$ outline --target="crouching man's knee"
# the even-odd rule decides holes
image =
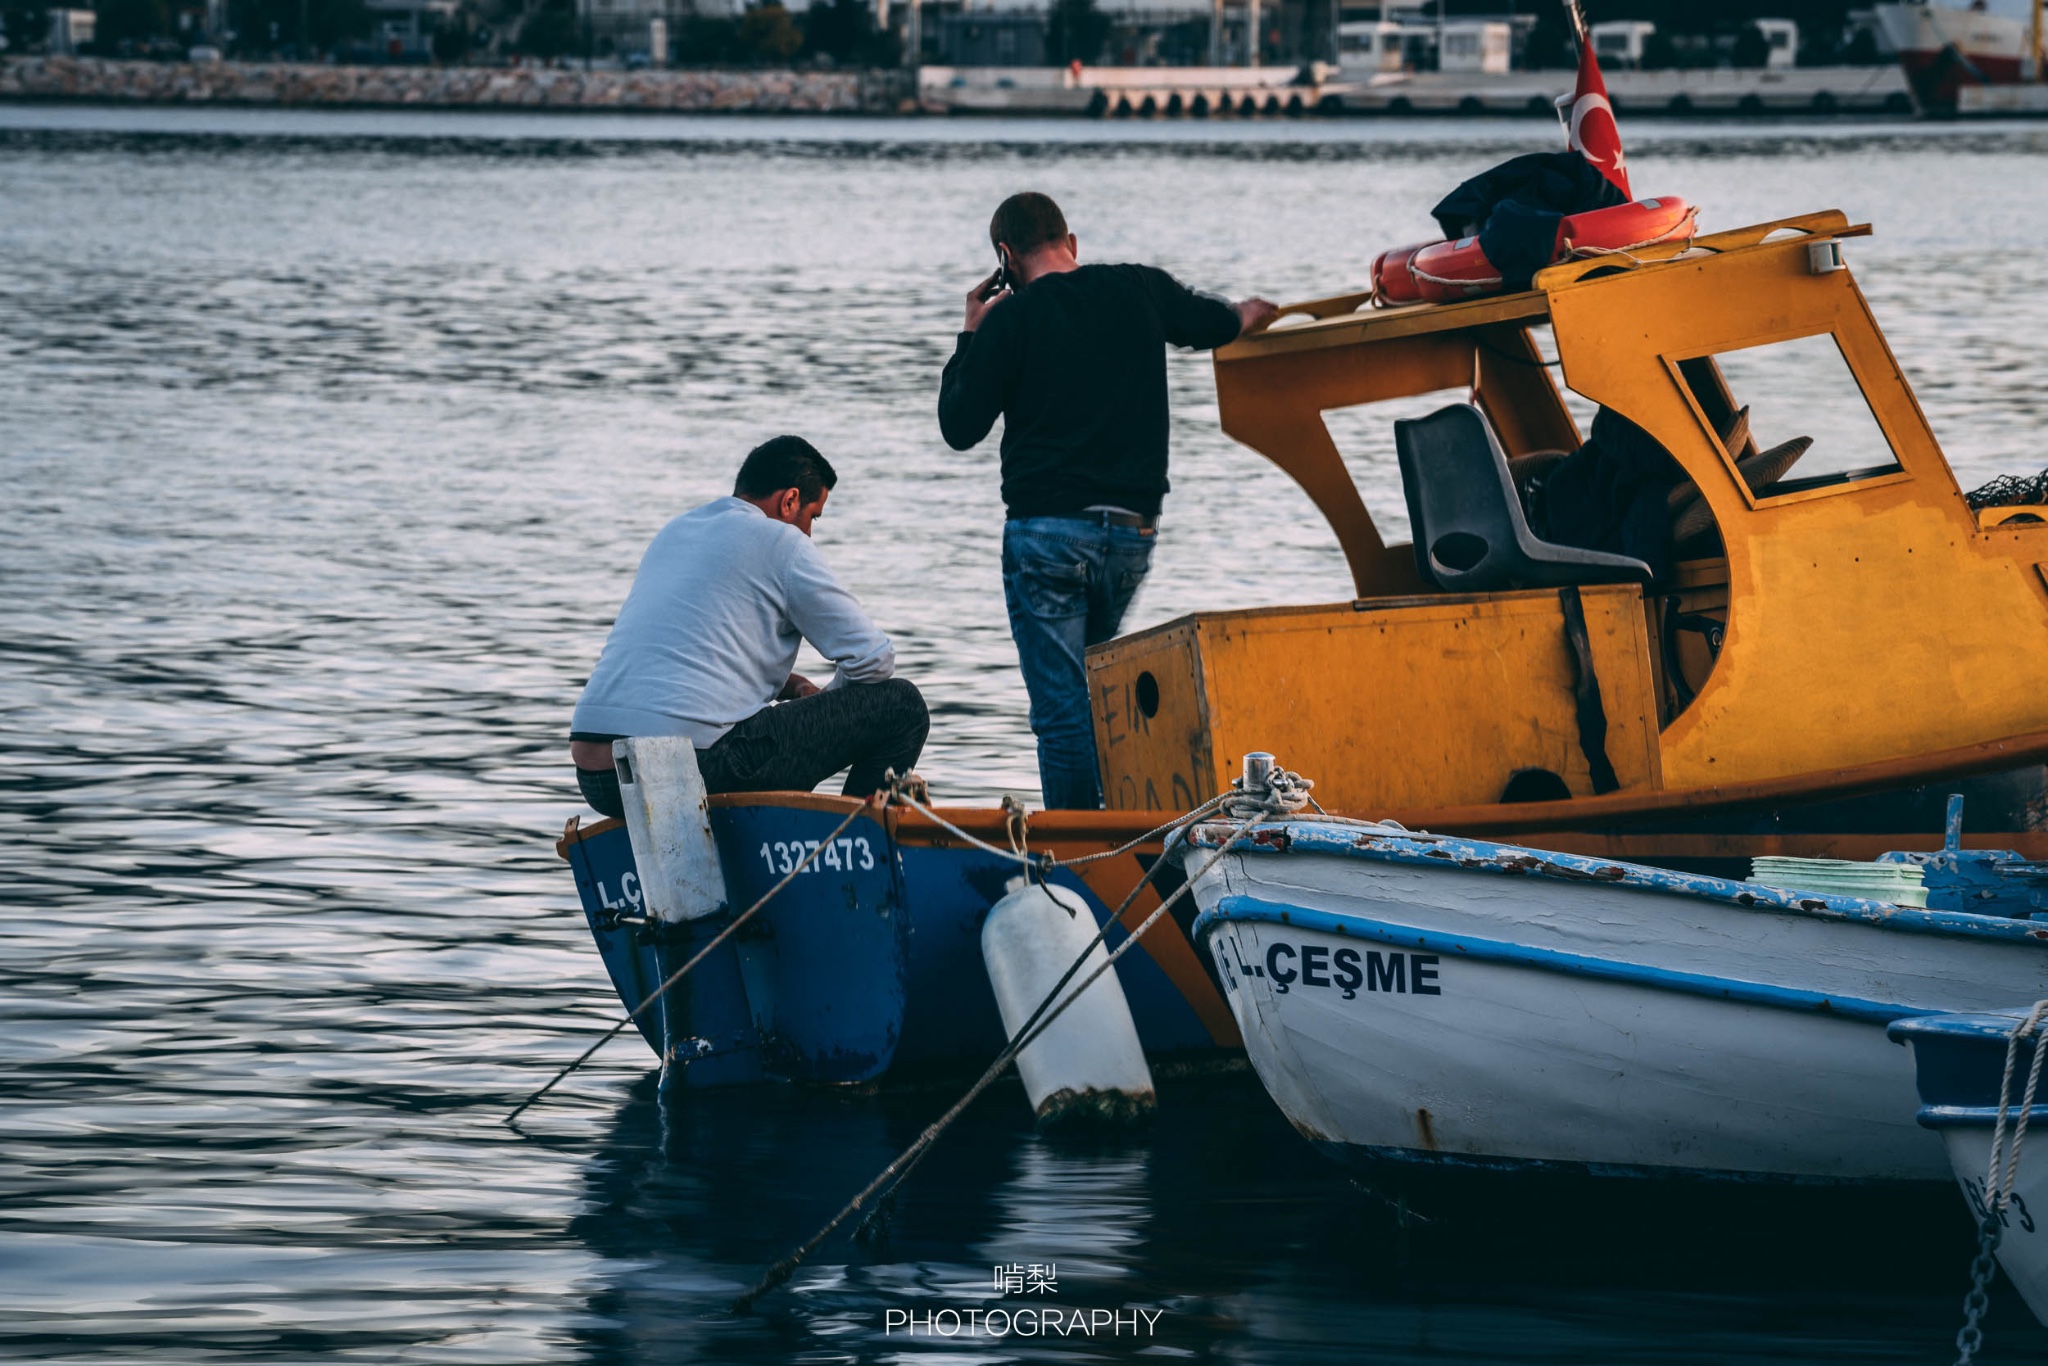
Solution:
[[[919,689],[907,679],[898,677],[863,686],[872,690],[873,705],[869,713],[874,739],[890,753],[892,766],[906,770],[915,763],[929,734],[930,722],[929,709]]]
[[[873,685],[882,692],[890,718],[908,728],[914,724],[921,736],[929,729],[929,709],[919,689],[907,679],[895,677]]]

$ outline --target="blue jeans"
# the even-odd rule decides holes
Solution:
[[[1048,809],[1098,809],[1102,802],[1090,698],[1083,660],[1085,647],[1113,638],[1147,571],[1155,535],[1081,516],[1009,520],[1004,525],[1002,563],[1007,609],[1030,702],[1029,721],[1036,738],[1044,803]]]

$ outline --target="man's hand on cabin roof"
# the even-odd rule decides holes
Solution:
[[[1262,298],[1254,296],[1230,305],[1239,317],[1240,326],[1239,335],[1243,336],[1252,333],[1273,319],[1279,312],[1277,306]]]

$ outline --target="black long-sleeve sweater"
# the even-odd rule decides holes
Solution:
[[[1168,487],[1168,410],[1164,345],[1211,349],[1236,338],[1240,321],[1228,303],[1190,290],[1161,269],[1140,265],[1084,265],[1074,271],[1041,276],[985,314],[977,331],[962,334],[943,374],[939,403],[940,427],[949,447],[964,451],[985,438],[999,414],[1006,419],[1001,446],[1002,497],[1011,518],[1070,515],[1096,504],[1156,516]]]

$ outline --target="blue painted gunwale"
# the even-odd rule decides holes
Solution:
[[[1641,965],[1463,935],[1424,931],[1348,913],[1336,913],[1244,896],[1227,896],[1195,920],[1194,933],[1203,941],[1219,925],[1230,922],[1271,923],[1412,949],[1419,948],[1439,956],[1516,966],[1746,1004],[1819,1013],[1865,1023],[1888,1024],[1906,1017],[1939,1013],[1936,1008],[1889,1003]]]
[[[1930,1105],[1920,1107],[1916,1114],[1917,1122],[1924,1127],[1936,1130],[1951,1128],[1990,1128],[1995,1126],[1999,1109],[1995,1106],[1976,1106]],[[2048,1122],[2048,1105],[2038,1103],[2031,1109],[2029,1123]],[[2007,1112],[2008,1127],[2016,1122],[2021,1112],[2020,1107],[2015,1103]]]
[[[2004,1082],[2004,1066],[2010,1035],[2031,1010],[2030,1006],[1982,1012],[1940,1014],[1895,1022],[1887,1031],[1893,1042],[1910,1045],[1916,1069],[1916,1085],[1922,1104],[1916,1115],[1919,1123],[1929,1129],[1991,1127],[1997,1121],[1999,1092]],[[2016,1062],[2015,1088],[2022,1085],[2032,1061],[2032,1044],[2023,1041]],[[2034,1105],[2031,1119],[2048,1119],[2048,1103]],[[2008,1112],[2008,1122],[2020,1112],[2016,1103]],[[2015,1102],[2021,1097],[2009,1092]]]
[[[2006,1010],[1987,1012],[1948,1013],[1901,1022],[1889,1032],[1894,1042],[1907,1042],[1923,1037],[1935,1036],[1996,1043],[2001,1054],[2015,1026],[2025,1019],[2031,1007],[2019,1007]]]
[[[1709,876],[1462,837],[1321,822],[1276,821],[1253,826],[1231,852],[1234,857],[1287,857],[1316,854],[1433,868],[1449,867],[1501,876],[1544,876],[1583,884],[1625,887],[1698,898],[1756,912],[1787,914],[1898,931],[2008,941],[2048,950],[2048,926],[1998,916],[1904,907],[1878,901],[1785,890]],[[1205,824],[1192,832],[1191,843],[1212,849],[1223,843],[1232,827]]]

